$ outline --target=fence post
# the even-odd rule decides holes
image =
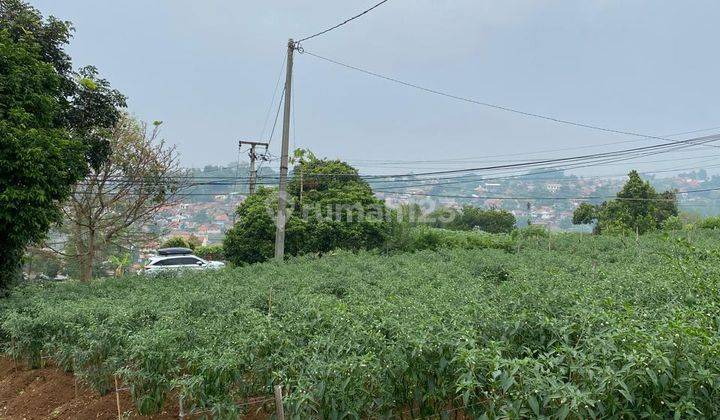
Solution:
[[[184,399],[182,394],[181,393],[178,397],[179,411],[179,417],[181,420],[185,418],[183,399]]]
[[[118,388],[118,384],[117,375],[114,376],[115,386],[116,400],[117,408],[118,420],[122,420],[122,414],[121,409],[119,392]]]
[[[282,386],[280,385],[275,385],[274,390],[276,406],[276,410],[277,418],[279,420],[285,420],[284,413],[283,403],[282,398]]]

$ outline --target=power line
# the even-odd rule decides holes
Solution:
[[[278,103],[278,106],[270,135],[267,144],[266,151],[268,151],[271,143],[274,137],[274,133],[276,128],[279,115],[281,109],[284,102],[284,97],[285,87]],[[258,166],[257,171],[259,174],[264,164],[267,160],[262,160]]]
[[[416,186],[432,186],[502,179],[519,178],[583,168],[611,165],[617,162],[647,157],[652,155],[668,153],[676,150],[662,150],[654,152],[648,152],[626,156],[590,160],[590,159],[568,165],[560,165],[540,167],[543,171],[504,174],[499,172],[480,174],[471,174],[455,176],[412,179],[405,179],[410,177],[414,178],[414,174],[405,174],[401,176],[381,178],[373,178],[367,179],[361,175],[357,175],[361,179],[366,179],[370,184],[391,183],[403,184],[414,183],[407,185],[402,185],[396,188],[406,188]],[[228,176],[177,175],[156,179],[147,180],[118,176],[108,178],[106,185],[112,187],[114,183],[145,185],[156,185],[162,182],[185,180],[198,180],[189,184],[190,187],[213,185],[233,185],[237,182],[250,180],[250,176]],[[649,174],[685,170],[703,169],[703,167],[679,167],[666,170],[650,171],[642,171]],[[277,180],[277,175],[262,175],[257,178],[269,181]],[[336,174],[313,174],[307,176],[314,177],[349,175],[344,173]],[[643,164],[647,163],[686,160],[684,159],[667,159],[647,162],[638,162]],[[94,185],[85,181],[80,181],[77,185]],[[449,180],[449,182],[433,183],[431,182]],[[612,175],[590,177],[597,178],[607,177]],[[715,159],[714,158],[703,160],[703,162]],[[514,170],[526,168],[513,168]],[[500,167],[498,171],[504,171]],[[715,167],[719,165],[706,166]]]
[[[271,114],[271,111],[273,107],[282,76],[284,71],[286,57],[287,56],[283,55],[283,59],[278,77],[273,93],[271,101],[268,108],[262,130],[261,134],[259,138],[263,140],[268,121]]]
[[[614,145],[647,141],[647,139],[641,138],[642,139],[626,140],[590,145],[577,146],[551,149],[547,149],[530,152],[524,152],[488,155],[481,157],[451,158],[445,159],[423,160],[398,160],[376,159],[349,159],[348,161],[356,164],[359,166],[371,166],[365,163],[377,163],[378,166],[387,166],[393,164],[413,164],[417,163],[426,164],[459,164],[474,161],[478,162],[483,161],[498,162],[498,160],[489,160],[486,158],[523,156],[529,156],[541,154],[573,150],[596,148]],[[663,135],[663,137],[672,137],[690,134],[707,131],[720,130],[720,126],[715,126],[707,128]]]
[[[279,115],[281,109],[284,102],[284,94],[282,94],[281,99],[278,103],[278,107],[270,135],[268,141],[268,145],[271,143],[274,137],[274,133],[276,128]],[[283,93],[285,92],[285,89],[283,89]]]
[[[312,177],[333,176],[356,176],[366,180],[379,180],[373,182],[390,182],[388,181],[379,181],[385,179],[402,178],[475,172],[490,170],[529,168],[553,164],[572,162],[576,165],[582,162],[590,162],[594,160],[619,157],[631,155],[623,160],[670,152],[681,149],[703,145],[720,140],[720,135],[713,135],[688,139],[664,144],[660,144],[624,149],[607,152],[541,160],[521,162],[509,164],[484,166],[480,167],[435,171],[411,173],[376,175],[366,175],[339,173],[313,174]],[[594,166],[607,161],[599,161],[585,166]]]
[[[673,144],[665,144],[645,146],[600,153],[575,156],[514,163],[515,164],[495,165],[471,168],[437,171],[423,172],[406,175],[386,175],[370,176],[366,178],[385,178],[405,176],[419,176],[448,174],[499,169],[505,169],[536,166],[550,163],[554,163],[578,161],[607,157],[620,156],[634,152],[648,151],[659,149],[665,149],[674,150],[670,148],[679,146],[682,147],[689,147],[714,142],[720,140],[720,135],[709,136],[678,141],[673,141]]]
[[[472,182],[474,178],[481,178],[480,180],[500,179],[538,175],[543,173],[558,172],[588,167],[605,166],[623,160],[646,157],[655,154],[666,153],[671,151],[658,152],[632,156],[620,159],[613,158],[594,162],[580,166],[578,164],[558,166],[554,167],[550,166],[545,168],[558,168],[550,171],[538,172],[525,172],[518,174],[511,174],[497,178],[486,178],[489,174],[471,174],[459,176],[426,178],[418,179],[390,178],[368,179],[369,183],[380,183],[395,182],[399,183],[416,182],[428,182],[442,180],[449,180],[465,182]],[[197,175],[195,176],[171,176],[158,180],[154,179],[147,181],[140,179],[121,177],[112,177],[107,180],[108,184],[116,183],[157,185],[161,182],[180,180],[203,180],[196,182],[192,182],[190,186],[215,185],[230,185],[237,181],[248,181],[250,176],[207,176]],[[648,171],[641,172],[649,174],[685,170],[691,170],[716,167],[719,165],[712,165],[703,167],[698,166],[686,167],[679,167],[666,170]],[[637,162],[640,164],[685,160],[686,159],[669,159],[646,162]],[[261,175],[257,179],[276,180],[278,175]],[[624,174],[611,175],[597,176],[579,176],[583,178],[600,178],[614,176],[620,176]],[[348,174],[312,174],[311,177],[346,175]],[[80,181],[77,185],[93,185],[85,181]],[[710,158],[698,163],[714,160],[714,158]],[[408,174],[404,177],[409,177],[414,174]],[[360,174],[358,178],[365,179]]]
[[[610,199],[628,201],[674,201],[674,199],[658,198],[625,198],[614,196],[543,196],[539,197],[527,196],[490,196],[468,195],[453,195],[407,192],[389,192],[390,194],[399,195],[407,195],[422,196],[444,198],[469,199],[494,199],[517,200],[550,200],[554,201],[569,200],[593,200]],[[675,191],[675,194],[691,194],[715,191],[720,190],[720,186],[715,188],[710,188],[694,190]]]
[[[636,201],[671,201],[671,199],[655,198],[621,198],[609,195],[607,196],[490,196],[438,194],[413,192],[402,192],[392,191],[388,192],[382,191],[378,191],[385,194],[402,195],[422,196],[444,198],[469,199],[493,199],[516,200],[551,200],[555,201],[568,200],[589,200],[612,199]],[[692,194],[719,191],[720,187],[702,189],[674,191],[679,195]],[[233,195],[226,192],[200,193],[181,193],[177,195],[178,199],[184,196],[202,196]],[[84,195],[92,194],[91,192],[77,191],[73,194]],[[127,195],[132,195],[136,193],[130,193]]]
[[[369,75],[422,91],[433,94],[464,102],[487,107],[516,114],[545,120],[557,123],[606,132],[650,139],[654,139],[669,142],[676,142],[674,140],[662,137],[627,131],[614,129],[586,123],[572,121],[535,113],[524,111],[509,107],[476,100],[425,87],[412,83],[408,82],[344,63],[322,56],[306,50],[301,50],[300,52],[331,63]]]
[[[495,159],[479,159],[460,162],[446,162],[428,163],[427,166],[409,166],[414,164],[410,162],[396,163],[386,162],[388,163],[366,164],[359,164],[352,162],[358,166],[365,167],[394,168],[420,170],[418,169],[432,170],[444,167],[457,167],[461,164],[494,163],[508,163],[517,162],[517,160],[511,160],[507,159],[503,160]],[[708,154],[706,150],[701,150],[693,149],[691,150],[683,150],[679,152],[684,154],[693,153],[699,155],[693,156],[684,156],[679,158],[659,160],[636,162],[639,164],[643,164],[682,160],[688,160],[712,157],[719,157],[720,154]]]
[[[427,172],[381,175],[361,175],[357,173],[334,173],[314,174],[310,176],[315,177],[331,176],[335,177],[346,176],[356,177],[367,180],[378,180],[374,182],[388,182],[383,180],[412,177],[455,174],[459,173],[509,169],[530,168],[551,164],[570,163],[574,165],[590,162],[588,166],[593,166],[607,161],[597,159],[621,158],[625,160],[653,155],[701,145],[720,140],[720,134],[677,141],[671,144],[659,144],[618,150],[607,152],[542,160],[521,162],[510,164],[485,166],[481,167],[436,171]],[[193,175],[171,175],[157,180],[151,178],[150,181],[156,181],[178,179],[195,179]],[[122,176],[110,176],[106,181],[135,181],[135,179]],[[218,180],[226,179],[235,180],[231,176],[229,177],[217,177]],[[405,180],[399,181],[427,181],[431,179]],[[142,178],[137,180],[138,183],[145,182]],[[206,179],[215,179],[213,176]],[[276,178],[272,176],[263,178]]]
[[[366,10],[336,25],[314,34],[301,39],[295,43],[297,44],[322,35],[340,27],[366,14],[385,3],[390,0],[383,0]]]
[[[456,184],[495,180],[503,180],[552,173],[563,172],[568,170],[608,165],[640,157],[645,157],[657,154],[666,153],[668,151],[658,151],[660,152],[645,153],[639,156],[635,156],[616,158],[612,158],[585,164],[581,163],[577,163],[570,165],[555,166],[545,167],[553,169],[528,173],[504,175],[492,177],[487,177],[487,174],[479,174],[451,177],[423,179],[417,181],[422,183],[399,185],[401,186],[389,186],[385,188],[408,188],[426,186],[432,186],[432,187]],[[431,182],[438,180],[450,180],[446,182]]]
[[[557,163],[591,161],[595,159],[614,157],[633,154],[633,157],[644,156],[641,152],[647,152],[657,150],[661,150],[660,152],[650,153],[644,155],[663,153],[683,148],[696,146],[720,140],[720,135],[715,135],[676,141],[672,144],[662,144],[624,149],[608,152],[549,159],[521,162],[511,164],[493,165],[479,167],[459,169],[435,171],[400,174],[374,175],[368,175],[361,177],[364,179],[381,179],[453,174],[468,172],[477,172],[489,170],[493,170],[519,168],[528,168]],[[321,174],[324,176],[357,176],[352,174]]]

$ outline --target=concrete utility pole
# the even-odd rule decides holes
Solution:
[[[257,172],[255,162],[259,157],[262,160],[266,161],[267,159],[266,153],[270,143],[264,142],[241,141],[239,143],[239,147],[241,147],[244,145],[250,145],[249,157],[250,159],[250,164],[249,187],[248,185],[250,195],[255,192],[255,186],[257,178]],[[261,155],[257,155],[255,151],[257,146],[265,147],[265,152]]]
[[[284,258],[284,248],[287,200],[286,193],[286,181],[288,169],[288,157],[289,139],[291,108],[291,92],[292,76],[293,56],[294,52],[297,47],[293,39],[289,39],[287,49],[287,63],[285,87],[284,107],[282,140],[279,187],[278,212],[276,226],[275,259],[282,262]]]

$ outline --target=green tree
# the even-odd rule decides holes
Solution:
[[[53,48],[65,43],[69,37],[69,26],[55,21],[44,22],[36,12],[20,2],[7,2],[0,7],[0,238],[0,291],[16,277],[21,257],[26,246],[41,239],[50,227],[62,218],[58,204],[69,196],[71,185],[83,175],[85,168],[82,142],[72,138],[60,123],[63,116],[64,95],[63,74],[68,61],[60,49]],[[46,36],[50,36],[52,41],[39,42]],[[52,56],[56,62],[49,61]]]
[[[224,250],[222,245],[209,245],[205,246],[200,246],[195,248],[194,253],[199,257],[208,260],[212,261],[216,261],[223,260],[225,256]]]
[[[577,225],[584,224],[590,224],[594,222],[597,218],[596,213],[596,206],[586,202],[582,202],[573,212],[572,223]]]
[[[101,161],[107,153],[107,145],[102,142],[104,123],[113,123],[118,107],[124,106],[124,97],[115,91],[110,90],[105,82],[97,80],[95,71],[90,67],[73,74],[70,57],[63,51],[70,39],[71,25],[53,18],[44,19],[38,11],[19,0],[1,0],[0,5],[0,239],[0,291],[17,276],[22,253],[29,244],[42,240],[49,228],[61,220],[60,204],[69,197],[71,186],[84,176],[88,167]]]
[[[406,224],[410,226],[416,226],[424,222],[424,216],[422,207],[416,203],[411,203],[407,204],[400,204],[396,210],[397,216],[397,220],[402,223]]]
[[[382,201],[374,197],[372,189],[366,181],[360,177],[358,171],[347,163],[337,160],[318,159],[309,152],[309,159],[301,161],[294,169],[294,175],[289,185],[289,192],[298,198],[300,179],[298,174],[303,173],[304,189],[304,200],[296,205],[294,215],[301,218],[305,228],[304,244],[299,249],[299,253],[318,252],[325,252],[338,248],[355,250],[377,248],[383,245],[388,236],[390,227],[388,210]]]
[[[512,231],[516,222],[514,215],[506,210],[498,209],[483,209],[472,206],[464,206],[454,219],[447,223],[446,228],[456,230],[466,230],[479,229],[486,232],[493,233],[508,233]]]
[[[648,181],[643,181],[637,171],[633,170],[628,175],[628,180],[617,194],[617,199],[605,202],[598,206],[592,206],[588,204],[580,205],[573,215],[573,224],[584,224],[596,219],[595,232],[623,232],[627,233],[636,232],[640,234],[660,228],[665,220],[672,216],[678,216],[676,194],[672,191],[666,191],[658,194]]]
[[[360,176],[356,169],[344,162],[337,160],[318,159],[310,152],[305,151],[302,155],[304,158],[299,160],[293,170],[293,175],[288,184],[287,190],[290,195],[294,197],[300,197],[301,180],[304,191],[310,196],[317,196],[323,193],[334,189],[343,188],[354,185],[363,186],[370,190],[369,185]],[[303,175],[301,179],[301,172]]]
[[[309,153],[309,159],[300,160],[294,169],[292,178],[288,184],[288,192],[292,203],[286,227],[286,254],[291,255],[319,252],[327,252],[337,248],[356,250],[383,247],[391,228],[388,211],[383,202],[374,197],[372,190],[353,167],[341,161],[318,159]],[[275,231],[274,216],[277,210],[277,194],[274,190],[263,189],[249,197],[238,207],[236,224],[227,234],[224,244],[226,257],[235,264],[263,261],[273,256]],[[303,201],[298,200],[302,191]]]
[[[186,239],[180,236],[171,237],[162,243],[161,248],[175,248],[173,247],[188,248],[194,250],[200,246],[200,240],[196,236],[192,235]]]
[[[444,228],[460,214],[460,211],[457,209],[446,207],[440,207],[429,214],[427,218],[428,222],[430,226],[438,228]]]
[[[265,261],[274,255],[274,241],[276,227],[272,215],[277,213],[277,190],[266,188],[260,188],[256,193],[248,197],[238,206],[236,223],[227,233],[223,245],[226,258],[231,262],[238,265]],[[286,251],[289,255],[298,254],[305,238],[306,224],[296,216],[292,215],[288,218],[286,226]]]

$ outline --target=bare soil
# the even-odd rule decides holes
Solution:
[[[104,396],[76,382],[73,375],[55,367],[48,367],[31,370],[21,365],[16,365],[11,358],[0,357],[0,420],[71,419],[118,419],[116,393],[112,392]],[[178,419],[178,406],[168,405],[161,413],[151,416],[139,416],[128,392],[119,392],[120,400],[120,411],[122,418],[163,420],[168,419]],[[253,419],[260,419],[269,417],[259,407],[255,407]]]
[[[77,384],[73,375],[53,367],[30,370],[21,365],[16,365],[10,358],[0,357],[0,419],[14,420],[55,419],[118,419],[118,413],[116,396],[114,392],[104,396],[100,395],[84,386]],[[136,415],[136,409],[127,392],[120,392],[121,413],[126,417],[143,418]],[[171,419],[177,416],[164,412],[156,416],[144,418],[163,419]]]

